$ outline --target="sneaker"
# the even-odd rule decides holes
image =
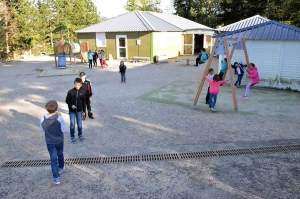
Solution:
[[[73,144],[76,144],[76,139],[73,137],[71,137],[71,140]]]
[[[80,141],[83,142],[84,142],[84,140],[83,136],[79,136]]]
[[[244,95],[243,94],[242,99],[245,99],[249,97]]]
[[[65,167],[61,168],[59,168],[59,174],[63,173],[65,169]]]
[[[60,177],[56,178],[54,178],[54,184],[59,185],[60,183]]]
[[[217,111],[213,108],[211,108],[211,111],[215,112]]]
[[[89,116],[90,119],[94,119],[94,116]]]
[[[234,86],[234,88],[239,88],[236,86]]]

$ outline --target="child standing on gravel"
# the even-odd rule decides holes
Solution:
[[[220,85],[221,85],[229,81],[230,80],[220,80],[220,78],[218,74],[216,74],[213,76],[213,80],[212,80],[207,77],[206,76],[206,81],[210,83],[210,93],[209,106],[209,110],[213,111],[217,111],[214,109],[216,104],[217,98],[218,92],[219,94]]]
[[[46,103],[45,107],[48,112],[48,114],[46,114],[41,118],[40,123],[40,130],[45,133],[45,138],[47,147],[50,157],[51,167],[55,185],[56,184],[60,184],[60,175],[64,170],[65,169],[64,164],[64,156],[63,152],[64,142],[64,134],[66,131],[66,126],[62,117],[60,113],[57,112],[58,107],[58,103],[54,100],[51,100]]]
[[[120,63],[119,70],[120,74],[121,72],[121,83],[124,83],[122,82],[126,83],[125,73],[127,68],[124,64],[124,61],[121,61]]]
[[[208,79],[213,80],[214,73],[214,69],[212,68],[210,68],[208,72],[207,78],[210,78]],[[209,104],[210,96],[210,91],[209,93],[210,89],[210,84],[208,84],[208,88],[206,98],[206,104]]]

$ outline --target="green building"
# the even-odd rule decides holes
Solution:
[[[215,31],[214,29],[208,27],[173,14],[167,14],[143,11],[136,11],[121,15],[77,31],[79,40],[79,42],[88,42],[89,50],[102,49],[106,52],[107,57],[110,53],[114,59],[129,59],[135,56],[144,57],[150,57],[151,61],[153,61],[155,56],[163,55],[169,58],[185,54],[191,55],[199,52],[202,47],[207,48],[209,50],[213,44],[212,37]]]

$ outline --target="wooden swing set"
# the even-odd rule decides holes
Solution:
[[[196,105],[198,101],[205,82],[206,77],[210,68],[213,58],[214,55],[226,55],[227,61],[227,67],[226,71],[223,76],[223,79],[225,79],[228,70],[229,70],[230,76],[229,80],[230,80],[232,96],[233,100],[234,110],[238,110],[238,106],[237,102],[236,93],[234,86],[233,75],[231,65],[231,60],[235,49],[237,45],[238,47],[239,48],[236,48],[244,51],[247,67],[249,67],[249,60],[245,39],[243,38],[238,40],[237,38],[232,41],[228,41],[228,39],[216,39],[215,43],[212,50],[210,57],[207,64],[201,81],[200,82],[198,90],[194,100],[194,105]],[[232,48],[230,54],[229,51],[229,46],[232,45]]]

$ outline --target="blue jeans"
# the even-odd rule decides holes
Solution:
[[[121,82],[126,82],[125,73],[126,72],[122,73],[124,72],[121,72]]]
[[[210,108],[214,108],[217,100],[217,94],[210,94],[209,107]]]
[[[64,142],[62,142],[58,144],[47,144],[47,148],[50,156],[51,167],[54,179],[60,177],[59,172],[59,168],[63,168],[64,166],[64,157],[63,152]],[[57,163],[58,161],[58,165]]]
[[[78,112],[69,112],[70,120],[70,133],[71,137],[75,137],[75,119],[76,117],[78,132],[78,136],[81,136],[82,134],[82,111]]]
[[[237,86],[237,85],[240,86],[242,78],[243,78],[243,74],[239,74],[238,77],[238,78],[234,85]]]

